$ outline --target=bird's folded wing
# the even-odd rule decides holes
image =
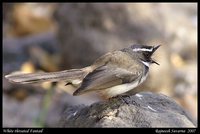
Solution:
[[[82,85],[75,91],[73,95],[79,95],[86,92],[91,91],[104,89],[112,87],[118,85],[130,82],[136,79],[138,79],[141,73],[134,74],[133,72],[127,70],[122,68],[118,68],[114,66],[102,66],[96,69],[92,72],[87,75],[84,79]]]

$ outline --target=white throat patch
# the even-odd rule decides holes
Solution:
[[[141,61],[145,66],[149,67],[150,63],[148,62]]]
[[[141,51],[145,51],[152,52],[153,50],[153,48],[149,49],[145,48],[134,48],[133,51],[136,52]]]

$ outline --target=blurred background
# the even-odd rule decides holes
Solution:
[[[100,56],[108,52],[124,48],[136,43],[151,45],[162,45],[153,57],[161,66],[152,65],[150,69],[150,73],[147,81],[132,92],[135,93],[139,91],[148,91],[165,94],[170,97],[183,107],[196,121],[197,119],[197,4],[193,3],[170,4],[170,3],[155,4],[143,3],[124,3],[90,4],[80,3],[82,4],[64,3],[60,4],[54,3],[3,3],[3,79],[3,127],[59,127],[59,120],[64,109],[70,106],[83,104],[89,105],[101,99],[99,96],[93,93],[76,97],[72,96],[74,89],[62,83],[45,83],[38,85],[21,85],[9,83],[4,77],[5,75],[14,71],[33,72],[45,71],[50,72],[74,68],[81,68],[89,65]]]

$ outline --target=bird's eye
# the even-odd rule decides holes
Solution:
[[[150,57],[150,54],[148,53],[144,53],[145,58],[146,57]]]

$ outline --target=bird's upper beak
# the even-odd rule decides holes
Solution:
[[[158,49],[161,45],[156,45],[158,46],[154,46],[153,49],[152,54]]]

